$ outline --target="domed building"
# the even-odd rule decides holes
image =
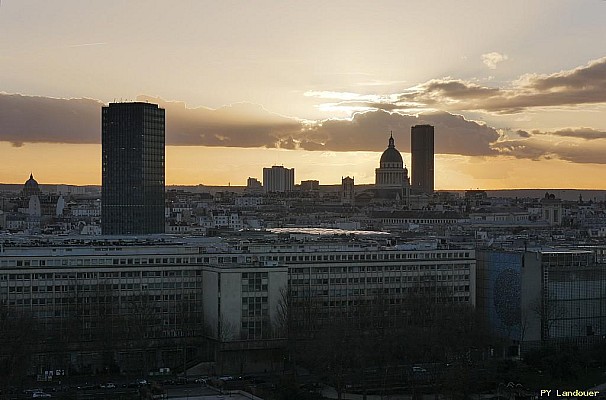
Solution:
[[[34,178],[31,172],[29,179],[25,182],[20,194],[17,204],[17,214],[23,222],[20,226],[13,225],[12,229],[16,231],[23,230],[29,233],[40,233],[41,229],[50,224],[56,222],[55,219],[62,216],[65,208],[65,202],[62,196],[52,193],[43,193],[40,188],[38,183]]]
[[[22,190],[22,197],[28,198],[35,195],[40,195],[41,193],[38,183],[34,178],[32,173],[30,173],[30,178],[26,181]]]
[[[408,170],[404,165],[403,159],[400,153],[396,148],[394,139],[392,134],[389,139],[387,148],[383,153],[380,159],[379,166],[375,171],[375,184],[373,188],[365,190],[355,197],[356,204],[363,205],[373,204],[380,205],[393,205],[408,207],[410,202],[410,183],[408,175]]]
[[[387,149],[383,153],[380,159],[380,166],[376,170],[375,188],[380,189],[404,189],[408,190],[410,185],[408,174],[408,169],[404,166],[403,159],[400,153],[395,147],[395,142],[392,134],[391,133],[389,140]]]

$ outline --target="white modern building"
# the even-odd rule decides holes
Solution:
[[[282,193],[294,190],[295,174],[294,168],[289,169],[282,166],[273,166],[270,168],[263,168],[263,189],[265,193],[273,193],[271,192]]]
[[[208,360],[216,362],[218,370],[228,370],[246,364],[248,368],[261,368],[259,353],[267,352],[273,360],[284,343],[276,326],[279,306],[285,295],[302,302],[312,300],[320,307],[314,317],[319,324],[333,316],[346,315],[360,305],[370,303],[381,297],[395,307],[412,293],[442,293],[449,301],[473,306],[475,302],[475,256],[473,250],[457,249],[387,247],[372,239],[365,240],[322,238],[298,240],[267,234],[261,237],[232,240],[164,235],[135,238],[107,237],[81,238],[55,238],[45,241],[11,235],[0,239],[0,304],[14,315],[31,316],[45,336],[34,358],[34,369],[101,369],[109,359],[125,371],[145,372],[140,368],[164,367],[183,363],[183,358],[196,358],[203,349]],[[251,359],[241,356],[249,351],[258,352]],[[104,347],[107,338],[111,338],[112,348]],[[200,340],[208,345],[201,347]]]

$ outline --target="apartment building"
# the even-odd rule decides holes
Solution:
[[[283,346],[282,333],[277,328],[280,304],[288,295],[296,305],[311,300],[319,307],[315,317],[319,325],[332,316],[350,313],[358,307],[381,298],[395,307],[411,294],[420,292],[435,296],[435,301],[450,301],[474,306],[475,302],[475,256],[472,250],[386,246],[373,239],[332,238],[296,239],[268,233],[260,238],[228,240],[217,238],[182,238],[165,235],[136,238],[55,238],[42,240],[34,238],[4,238],[0,251],[0,305],[14,315],[31,317],[44,335],[43,343],[35,351],[34,368],[39,370],[48,368],[90,371],[100,368],[109,360],[123,370],[150,369],[184,364],[183,359],[206,359],[216,361],[228,369],[237,363],[231,355],[244,351],[265,351]],[[53,343],[65,343],[60,353]]]

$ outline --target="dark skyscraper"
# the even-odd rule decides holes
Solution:
[[[165,110],[153,104],[135,102],[133,103],[112,103],[102,109],[102,233],[112,235],[164,233],[165,149]]]
[[[430,125],[416,125],[411,128],[411,145],[412,189],[416,192],[432,194],[434,190],[434,127]]]

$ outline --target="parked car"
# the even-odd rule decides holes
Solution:
[[[103,389],[115,389],[116,387],[117,386],[113,383],[109,382],[108,383],[102,384],[101,383],[99,387]]]

